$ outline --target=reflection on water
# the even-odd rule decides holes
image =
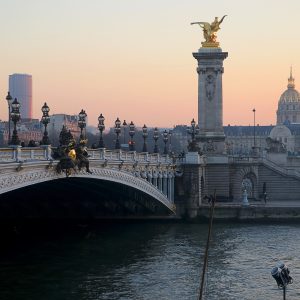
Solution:
[[[53,236],[32,239],[18,238],[9,251],[2,254],[0,260],[0,299],[108,299],[197,299],[207,230],[207,226],[202,224],[177,224],[137,223],[133,224],[104,225],[91,229],[84,228],[77,235],[61,231]],[[214,224],[210,253],[206,290],[209,299],[225,300],[236,299],[281,299],[281,294],[270,274],[272,268],[280,259],[290,266],[294,284],[288,287],[288,299],[300,299],[299,279],[300,275],[300,263],[299,252],[300,246],[299,225],[264,225]]]

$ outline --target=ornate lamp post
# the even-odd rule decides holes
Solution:
[[[191,122],[191,128],[190,133],[192,138],[192,142],[194,142],[195,138],[196,127],[196,123],[194,119],[194,117]]]
[[[129,128],[130,142],[129,149],[130,151],[134,151],[135,149],[133,138],[133,137],[135,134],[135,126],[133,122],[131,121],[130,125],[129,123]]]
[[[11,137],[11,130],[10,115],[10,109],[12,102],[13,99],[11,95],[10,96],[10,92],[9,91],[6,97],[6,98],[8,105],[8,129],[9,133],[8,138],[8,144],[9,144]]]
[[[169,133],[169,153],[172,153],[172,146],[171,142],[172,134],[172,130],[169,130],[168,135]]]
[[[44,129],[44,133],[42,141],[43,146],[44,145],[50,145],[50,140],[48,136],[47,127],[47,126],[50,121],[49,112],[50,110],[46,103],[46,101],[42,107],[41,112],[42,110],[43,115],[41,119],[41,123],[43,124],[45,128]]]
[[[199,132],[199,128],[194,119],[194,117],[191,122],[191,127],[188,132],[190,134],[191,134],[192,139],[188,147],[190,149],[188,150],[193,152],[199,150],[196,148],[198,148],[197,146],[195,137],[198,132]]]
[[[80,127],[81,132],[80,136],[80,140],[83,140],[84,139],[83,130],[86,126],[86,119],[87,115],[85,111],[82,109],[78,116],[79,116],[78,125],[79,129]]]
[[[124,144],[126,144],[126,129],[127,125],[126,120],[124,120],[123,125],[122,123],[124,130]]]
[[[166,129],[163,133],[163,140],[165,145],[164,146],[164,154],[167,155],[168,153],[167,145],[168,139],[168,133]]]
[[[146,139],[148,136],[147,126],[144,124],[144,126],[142,128],[142,134],[144,141],[143,145],[143,149],[142,152],[147,152],[147,148]]]
[[[103,139],[103,132],[105,128],[104,122],[105,120],[104,115],[103,117],[102,112],[98,118],[98,128],[100,132],[100,137],[98,147],[101,148],[105,148],[105,145]]]
[[[157,142],[159,138],[159,132],[157,127],[155,127],[153,133],[153,137],[155,144],[154,149],[154,153],[158,153],[159,152],[157,144]]]
[[[121,131],[121,122],[118,117],[115,122],[115,132],[117,136],[116,140],[115,149],[120,149],[119,135]]]
[[[16,98],[15,98],[11,105],[11,110],[10,117],[14,124],[14,128],[12,138],[10,142],[11,145],[20,145],[20,141],[18,137],[16,126],[17,123],[20,119],[20,110],[19,112],[20,107],[20,103],[18,102]]]

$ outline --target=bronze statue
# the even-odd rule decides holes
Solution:
[[[205,42],[202,42],[202,46],[205,47],[210,47],[212,48],[219,47],[219,43],[216,40],[217,37],[216,34],[217,31],[220,30],[220,24],[223,22],[224,18],[228,15],[224,15],[219,22],[218,17],[215,17],[215,19],[212,23],[204,22],[192,22],[191,25],[196,24],[197,24],[203,29],[204,39],[205,37]]]
[[[88,152],[87,150],[86,143],[87,145],[87,140],[81,139],[83,140],[80,140],[79,144],[76,148],[77,165],[79,170],[80,171],[82,167],[85,167],[87,172],[91,174],[93,174],[92,173],[89,168]]]
[[[53,159],[58,159],[59,161],[56,167],[56,170],[59,175],[62,171],[66,174],[66,178],[70,176],[72,172],[77,173],[76,166],[80,172],[83,166],[86,168],[86,172],[93,174],[90,170],[89,165],[88,154],[86,145],[87,141],[85,140],[80,140],[79,145],[75,146],[75,140],[71,140],[67,146],[59,146],[57,150],[53,155]]]

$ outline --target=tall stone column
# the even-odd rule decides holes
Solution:
[[[168,181],[167,183],[168,179],[168,175],[167,171],[164,171],[163,174],[163,194],[167,196],[168,194]]]
[[[203,48],[198,49],[198,52],[193,53],[194,58],[197,59],[198,65],[197,69],[198,77],[198,115],[199,133],[196,138],[199,146],[204,153],[223,154],[225,150],[225,137],[223,129],[223,108],[222,85],[222,75],[224,71],[223,64],[223,60],[227,58],[228,54],[227,52],[222,52],[222,48]]]
[[[162,193],[163,189],[163,175],[161,170],[158,175],[158,188]]]

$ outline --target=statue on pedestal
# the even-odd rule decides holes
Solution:
[[[196,24],[197,24],[203,29],[204,39],[205,37],[205,42],[202,42],[202,46],[208,48],[215,48],[219,47],[219,42],[216,41],[217,35],[216,37],[216,33],[219,29],[220,31],[220,24],[223,22],[224,18],[228,15],[224,15],[219,22],[218,17],[215,17],[215,19],[212,23],[204,22],[192,22],[191,25]]]

